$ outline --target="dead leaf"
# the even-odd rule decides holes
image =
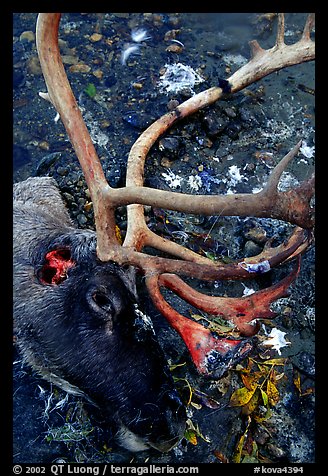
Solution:
[[[255,411],[259,404],[260,392],[258,387],[256,387],[255,391],[251,398],[247,404],[243,406],[242,413],[246,415],[250,415],[251,414]]]
[[[257,388],[257,384],[250,390],[245,387],[236,390],[231,396],[230,401],[230,405],[233,406],[243,406],[247,404],[250,400],[255,392]]]
[[[270,405],[275,406],[278,402],[280,398],[280,395],[278,390],[274,383],[270,380],[268,380],[267,383],[267,394]]]

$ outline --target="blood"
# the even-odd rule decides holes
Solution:
[[[67,277],[67,273],[68,269],[74,266],[75,262],[71,259],[71,255],[69,249],[59,249],[48,252],[45,257],[45,263],[42,267],[38,274],[39,279],[42,284],[52,284],[57,285],[64,281]]]

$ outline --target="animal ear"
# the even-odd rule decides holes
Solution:
[[[37,276],[40,282],[41,283],[47,285],[58,285],[62,282],[67,278],[67,273],[68,269],[74,266],[75,262],[71,258],[71,254],[69,248],[63,248],[50,251],[45,255],[44,263],[37,273]]]

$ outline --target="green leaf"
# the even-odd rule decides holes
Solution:
[[[91,99],[95,97],[96,93],[97,93],[95,85],[92,83],[88,83],[87,87],[84,90],[84,91]]]
[[[195,431],[191,429],[189,429],[185,431],[185,437],[189,442],[195,446],[196,444],[197,446],[197,437]]]
[[[263,403],[266,407],[268,404],[268,396],[266,392],[262,389],[261,388],[261,392]]]

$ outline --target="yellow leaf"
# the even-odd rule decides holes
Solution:
[[[238,389],[231,395],[230,401],[230,405],[233,406],[243,406],[247,404],[249,402],[257,388],[257,386],[255,386],[250,390],[245,387]]]
[[[258,407],[259,403],[259,399],[260,393],[256,387],[255,391],[256,390],[247,404],[243,406],[242,412],[243,410],[243,414],[249,415],[254,412],[254,410]]]
[[[280,398],[279,392],[274,383],[270,380],[268,380],[267,383],[267,394],[270,405],[275,406],[278,402]]]
[[[241,461],[241,459],[243,448],[247,434],[251,422],[251,418],[249,416],[248,418],[248,423],[245,431],[241,436],[238,442],[233,455],[232,462],[235,463],[240,463]]]
[[[285,365],[285,364],[287,360],[286,358],[278,358],[274,359],[270,359],[263,362],[262,363],[262,364],[267,365]]]
[[[259,415],[258,415],[255,413],[252,415],[254,419],[257,423],[260,423],[269,419],[272,415],[272,411],[268,408],[266,412],[263,416]]]
[[[243,434],[240,438],[235,450],[235,452],[233,456],[233,463],[240,463],[241,461],[241,459],[242,451],[245,439],[246,434]]]
[[[301,395],[302,392],[301,389],[301,384],[300,373],[298,372],[296,372],[296,375],[294,379],[294,384]]]

